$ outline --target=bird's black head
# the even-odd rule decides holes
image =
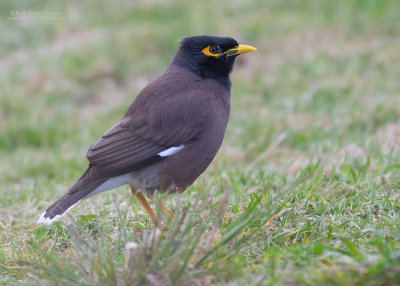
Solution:
[[[229,74],[232,70],[236,56],[242,53],[253,51],[256,50],[252,46],[240,45],[237,41],[229,37],[203,36],[195,36],[193,37],[184,38],[181,42],[179,50],[175,56],[173,63],[190,70],[200,76],[206,78],[212,78],[218,80],[229,81]]]

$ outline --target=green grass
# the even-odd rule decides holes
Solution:
[[[208,3],[202,1],[181,1],[153,3],[149,1],[99,1],[60,3],[49,1],[30,2],[4,1],[0,4],[0,87],[0,284],[9,285],[196,285],[398,285],[400,281],[400,68],[400,2],[393,0],[344,1],[255,0]],[[231,35],[241,42],[257,47],[258,52],[239,57],[231,78],[233,82],[231,119],[223,145],[212,165],[185,194],[160,196],[176,219],[172,223],[164,219],[170,230],[154,236],[152,223],[126,187],[102,194],[76,206],[64,219],[50,227],[35,225],[38,216],[78,178],[87,165],[85,154],[90,145],[115,122],[119,120],[140,90],[167,67],[182,37],[198,34]],[[34,20],[26,22],[7,19],[11,10],[24,11],[35,10],[62,11],[66,20]]]

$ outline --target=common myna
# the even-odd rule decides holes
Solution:
[[[124,185],[129,185],[132,192],[143,206],[155,224],[159,221],[142,193],[144,192],[151,198],[156,190],[161,193],[181,192],[188,188],[210,164],[221,145],[229,118],[231,82],[229,76],[236,58],[240,54],[257,50],[253,47],[240,44],[230,37],[196,36],[182,39],[179,49],[167,70],[143,89],[129,108],[123,118],[100,137],[90,148],[87,154],[89,165],[85,172],[66,194],[49,207],[39,218],[38,223],[50,224],[60,218],[76,204],[80,201],[105,191]],[[160,204],[162,210],[167,213],[165,208]]]

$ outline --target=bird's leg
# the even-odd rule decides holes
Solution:
[[[163,204],[161,200],[157,197],[156,199],[158,204],[159,204],[161,211],[167,216],[169,220],[173,221],[172,217],[168,210],[167,209]]]
[[[141,192],[137,192],[132,188],[131,187],[131,191],[135,196],[141,204],[145,210],[148,214],[155,226],[159,227],[157,228],[162,228],[163,226],[162,224],[151,207],[148,203],[146,199]]]
[[[159,200],[158,195],[156,198],[157,202],[160,207],[160,210],[166,215],[169,220],[173,221],[173,219],[171,215],[160,199]],[[148,196],[152,204],[154,202],[154,198],[153,195],[149,194],[148,195]]]

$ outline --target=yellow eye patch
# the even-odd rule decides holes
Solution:
[[[220,49],[213,46],[209,46],[211,45],[208,46],[201,51],[204,54],[208,56],[219,57],[220,53]]]

